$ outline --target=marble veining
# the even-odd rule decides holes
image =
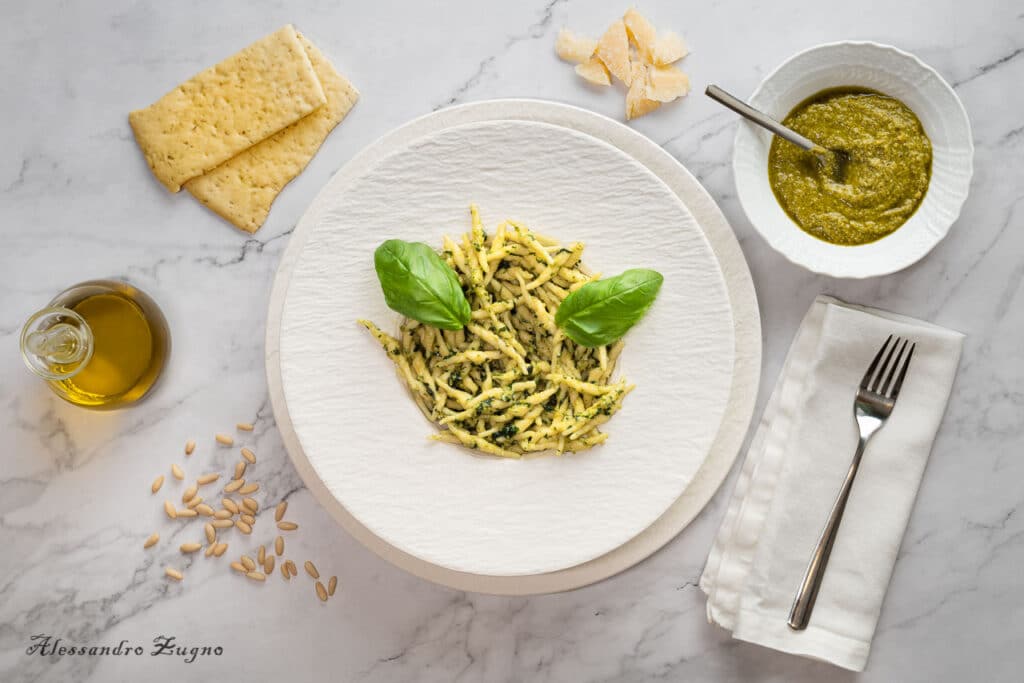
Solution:
[[[801,317],[819,292],[932,320],[968,334],[954,396],[936,442],[885,605],[868,668],[861,676],[729,639],[705,622],[697,578],[724,508],[724,490],[686,531],[656,556],[618,577],[568,594],[513,599],[460,593],[406,575],[360,547],[317,508],[285,455],[268,406],[263,368],[263,330],[271,280],[294,223],[325,181],[360,148],[410,118],[459,102],[514,96],[548,97],[621,118],[622,95],[587,87],[552,56],[552,41],[561,25],[595,35],[626,7],[606,0],[420,3],[152,2],[67,3],[45,0],[4,5],[0,27],[4,155],[0,155],[0,432],[5,436],[0,481],[0,681],[162,681],[226,673],[255,680],[432,681],[846,681],[1018,681],[1024,662],[1024,601],[1019,568],[1024,558],[1024,523],[1019,482],[1024,480],[1023,232],[1024,15],[1014,0],[961,3],[772,3],[643,1],[639,7],[659,25],[680,30],[694,49],[685,63],[697,92],[633,124],[689,167],[720,203],[741,241],[758,289],[764,324],[763,402]],[[971,195],[950,235],[924,261],[891,276],[862,281],[834,280],[803,271],[770,250],[750,226],[736,201],[729,161],[735,118],[698,93],[710,81],[745,94],[776,64],[801,48],[846,37],[885,41],[919,55],[952,82],[971,116],[977,150]],[[170,196],[152,179],[131,137],[125,113],[147,104],[184,78],[288,21],[307,32],[362,91],[362,100],[305,171],[276,201],[266,226],[252,238],[238,233],[186,196]],[[65,405],[24,370],[16,352],[22,319],[66,285],[96,276],[125,276],[151,293],[165,310],[174,334],[173,363],[154,396],[131,410],[96,415]],[[149,495],[149,482],[176,460],[192,475],[232,466],[238,451],[215,447],[212,434],[252,420],[257,431],[240,439],[257,451],[261,503],[287,499],[301,529],[288,539],[288,557],[315,560],[323,573],[339,575],[339,594],[326,606],[316,601],[309,580],[252,585],[229,573],[226,561],[181,556],[176,547],[201,531],[166,523],[159,503],[184,488],[169,477],[160,496]],[[141,645],[144,656],[44,656],[26,654],[36,634],[48,634],[68,645]],[[149,656],[154,637],[173,634],[180,646],[221,646],[220,656]],[[270,510],[262,510],[252,540],[230,539],[229,556],[273,538]],[[163,580],[166,564],[188,569],[182,585]],[[158,529],[162,542],[145,552],[141,541]],[[200,442],[191,459],[180,452],[189,437]]]

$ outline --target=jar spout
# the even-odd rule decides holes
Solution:
[[[85,320],[73,310],[61,307],[51,307],[35,313],[25,324],[21,336],[21,348],[23,359],[30,370],[47,380],[60,380],[69,378],[79,372],[91,358],[93,351],[93,338],[91,330]]]

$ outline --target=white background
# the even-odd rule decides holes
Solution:
[[[5,438],[0,465],[0,680],[160,680],[225,672],[258,680],[538,680],[563,681],[722,680],[809,681],[853,679],[834,668],[734,642],[706,623],[696,582],[732,480],[696,522],[662,552],[622,576],[570,594],[522,599],[469,595],[434,586],[400,572],[361,548],[317,509],[288,462],[269,416],[263,372],[263,328],[271,278],[292,226],[324,181],[358,149],[396,125],[450,103],[509,96],[547,97],[620,117],[623,94],[589,89],[552,56],[553,37],[561,25],[597,35],[627,4],[556,2],[366,3],[5,3],[0,15],[0,146],[0,432]],[[1024,601],[1018,569],[1024,557],[1024,517],[1019,512],[1024,422],[1021,204],[1024,19],[1018,2],[644,2],[639,7],[660,27],[680,30],[695,50],[686,62],[696,94],[634,124],[688,166],[720,202],[742,242],[761,298],[765,340],[762,398],[770,388],[799,319],[819,291],[925,318],[968,333],[960,375],[922,487],[863,680],[875,681],[1016,680],[1024,663]],[[914,52],[953,83],[972,119],[977,147],[973,190],[951,235],[920,264],[892,276],[860,282],[821,278],[792,266],[755,235],[736,203],[728,164],[735,117],[698,94],[709,81],[746,95],[777,62],[812,44],[846,38],[875,39]],[[359,88],[364,97],[301,177],[285,190],[256,238],[246,239],[185,196],[169,196],[151,177],[132,140],[126,117],[187,77],[289,21],[305,31]],[[16,336],[22,320],[64,286],[103,274],[128,277],[156,297],[175,333],[173,366],[153,399],[131,410],[100,415],[65,406],[20,367]],[[340,593],[326,607],[316,602],[309,580],[252,586],[200,557],[181,586],[165,583],[161,569],[187,537],[173,536],[147,486],[193,437],[202,444],[185,468],[191,474],[233,462],[236,453],[212,448],[212,435],[242,420],[256,420],[257,474],[267,501],[287,496],[300,529],[287,552],[341,578]],[[77,643],[147,642],[161,633],[188,643],[224,646],[224,656],[187,665],[171,657],[53,661],[23,654],[34,633],[51,633]],[[158,548],[144,553],[140,542],[156,527],[165,534]]]

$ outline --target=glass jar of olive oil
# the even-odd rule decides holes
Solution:
[[[33,315],[24,325],[21,336],[21,350],[24,361],[31,370],[44,379],[58,396],[76,405],[97,409],[119,408],[139,400],[153,388],[167,361],[170,347],[170,335],[166,320],[155,302],[142,291],[124,282],[112,280],[94,280],[78,284],[58,294],[47,307]]]

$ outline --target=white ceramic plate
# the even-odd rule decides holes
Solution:
[[[756,297],[748,267],[733,232],[715,202],[694,177],[669,154],[641,134],[620,123],[576,107],[536,100],[497,100],[457,106],[416,119],[370,145],[337,172],[300,219],[279,265],[269,304],[266,343],[266,364],[269,394],[279,432],[299,474],[316,499],[346,531],[379,556],[416,576],[460,590],[507,595],[527,595],[571,590],[605,579],[638,563],[674,538],[704,507],[728,473],[747,430],[757,394],[761,354],[760,322]],[[421,560],[392,546],[360,524],[330,492],[316,474],[297,437],[282,390],[279,348],[281,315],[290,279],[308,233],[349,182],[390,152],[423,135],[464,123],[497,120],[538,120],[587,133],[617,147],[648,167],[683,201],[700,224],[719,261],[732,305],[735,343],[735,366],[729,402],[712,449],[687,489],[656,522],[622,546],[591,561],[559,571],[518,577],[492,576],[453,571]]]
[[[683,493],[710,450],[730,396],[735,345],[731,307],[717,259],[697,222],[674,193],[641,163],[596,138],[561,127],[520,121],[493,121],[452,127],[411,141],[369,167],[329,201],[310,230],[290,278],[281,317],[280,360],[283,391],[295,432],[312,467],[334,497],[369,530],[394,547],[430,563],[461,572],[509,576],[553,572],[580,564],[612,551],[650,526]],[[398,317],[385,308],[372,268],[372,250],[389,236],[438,244],[442,233],[465,230],[467,202],[480,202],[488,224],[512,215],[546,233],[587,242],[586,262],[607,274],[638,265],[657,268],[667,277],[661,297],[644,322],[629,334],[622,370],[639,386],[610,425],[608,445],[577,456],[511,461],[474,457],[459,447],[426,441],[430,429],[397,380],[389,361],[354,320],[369,316],[388,328],[396,327]]]
[[[793,262],[816,272],[838,277],[863,278],[891,273],[913,264],[929,252],[944,237],[954,223],[967,196],[972,174],[973,146],[968,116],[953,89],[932,69],[912,55],[895,48],[870,42],[844,42],[817,46],[791,57],[767,77],[750,97],[750,104],[780,121],[799,103],[823,89],[842,86],[868,87],[901,100],[916,113],[933,145],[932,175],[927,194],[913,216],[893,233],[875,242],[857,246],[834,245],[818,239],[801,230],[782,209],[773,194],[768,181],[767,160],[772,134],[746,121],[741,122],[735,139],[733,165],[738,197],[750,221],[771,246]]]

